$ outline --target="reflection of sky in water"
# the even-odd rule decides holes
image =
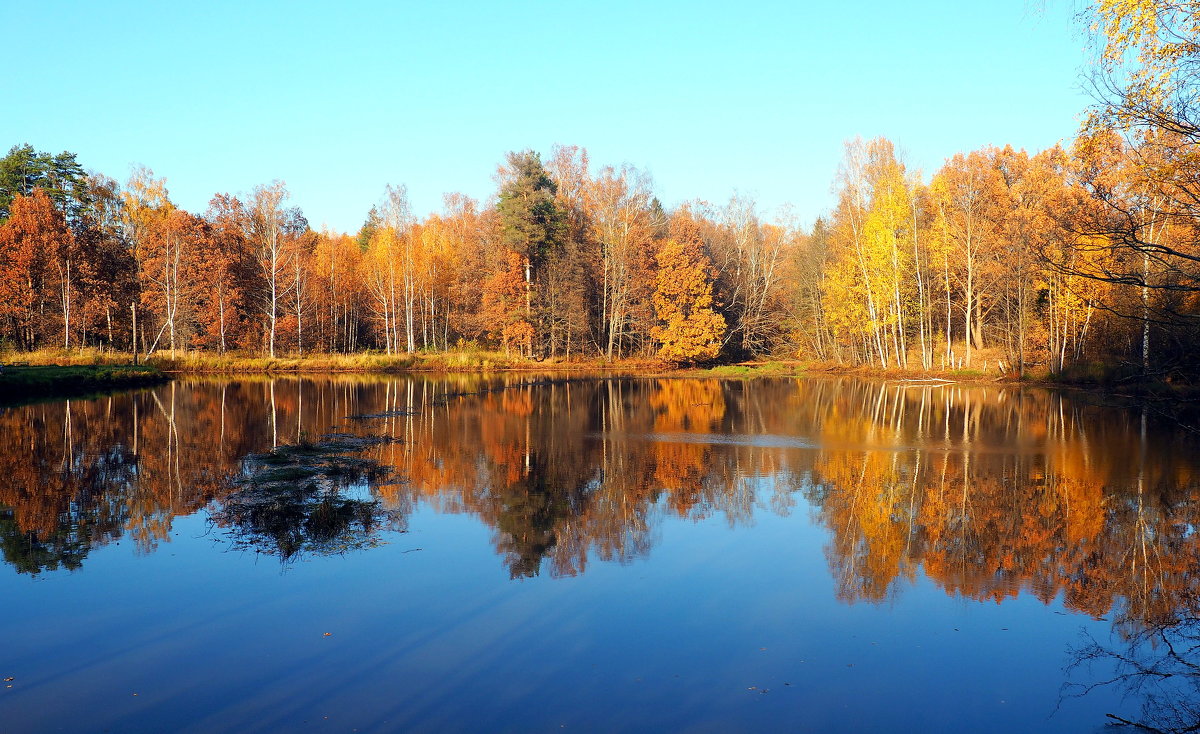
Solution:
[[[365,553],[303,561],[282,574],[276,561],[219,551],[200,518],[184,519],[159,553],[140,557],[114,546],[97,552],[84,573],[48,575],[35,582],[8,573],[0,582],[9,618],[23,632],[6,643],[7,672],[20,677],[4,708],[12,731],[36,731],[79,718],[122,731],[302,730],[328,718],[340,730],[547,730],[562,724],[587,730],[768,730],[809,726],[816,730],[895,730],[899,715],[910,730],[1089,730],[1111,701],[1071,701],[1051,720],[1068,642],[1083,624],[1104,635],[1108,626],[1061,614],[1026,595],[997,606],[953,599],[920,577],[890,604],[838,604],[821,554],[827,535],[803,516],[759,515],[753,528],[730,528],[720,520],[666,522],[654,554],[629,566],[598,564],[577,578],[510,581],[497,571],[486,530],[466,516],[437,514],[425,507],[410,519],[411,532],[388,537],[388,546]]]
[[[344,555],[308,555],[287,566],[270,556],[235,551],[202,511],[182,510],[153,552],[137,551],[129,535],[92,549],[80,570],[29,575],[0,570],[6,637],[0,676],[17,678],[0,696],[5,732],[42,731],[79,724],[117,731],[537,731],[565,729],[596,731],[1095,731],[1110,711],[1136,716],[1137,700],[1121,702],[1115,689],[1056,705],[1069,654],[1082,628],[1109,642],[1112,624],[1070,610],[1057,590],[1044,602],[1032,593],[1009,593],[1032,582],[1020,574],[997,574],[987,586],[1000,602],[972,599],[978,580],[949,566],[977,562],[976,546],[959,539],[872,530],[870,522],[904,526],[899,500],[877,519],[866,506],[910,486],[926,469],[893,450],[878,468],[861,449],[812,459],[821,442],[775,430],[730,432],[748,411],[730,396],[724,414],[692,433],[681,430],[598,430],[591,420],[556,427],[565,451],[535,465],[524,438],[539,409],[508,396],[517,421],[471,433],[464,427],[487,421],[488,410],[446,424],[451,437],[435,449],[426,435],[377,453],[413,468],[422,454],[434,464],[486,464],[463,441],[484,435],[500,443],[496,456],[548,473],[562,469],[570,450],[605,453],[609,475],[632,470],[632,447],[661,441],[708,453],[662,456],[690,471],[698,461],[701,503],[679,514],[662,476],[648,499],[647,550],[603,559],[593,551],[580,573],[511,579],[496,551],[502,540],[491,504],[463,506],[461,487],[444,495],[422,493],[419,482],[397,485],[388,506],[405,506],[408,532],[380,531],[381,547]],[[886,542],[897,545],[902,567],[874,602],[845,602]],[[1011,493],[1014,471],[1031,467],[993,456],[973,481],[995,476]],[[555,509],[553,519],[560,544],[580,523],[609,521]],[[501,493],[499,472],[471,491],[510,507],[516,495]],[[953,548],[933,578],[916,551]],[[874,471],[864,487],[832,489],[833,477],[862,475]],[[553,496],[570,488],[518,478],[515,485]],[[703,490],[725,476],[718,504],[706,508]],[[351,483],[347,494],[363,501],[378,496],[361,483]],[[334,395],[313,388],[307,403],[333,402]],[[580,390],[571,409],[596,398]],[[438,408],[443,412],[479,406],[468,402]],[[260,440],[240,439],[254,452],[265,449]],[[1085,454],[1093,476],[1101,454]],[[1096,425],[1087,434],[1097,443],[1106,429]],[[607,481],[588,474],[590,493]],[[976,502],[993,496],[976,487]],[[349,414],[341,404],[327,414]]]

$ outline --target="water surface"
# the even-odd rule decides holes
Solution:
[[[1113,716],[1167,727],[1200,703],[1194,672],[1198,499],[1195,432],[1152,407],[1107,405],[1097,398],[1028,390],[834,380],[578,379],[511,376],[488,377],[190,380],[95,400],[37,404],[0,412],[0,615],[5,633],[0,673],[0,732],[323,731],[1097,731]]]

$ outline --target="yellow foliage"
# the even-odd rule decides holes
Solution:
[[[652,337],[660,342],[659,357],[676,364],[714,359],[719,352],[726,325],[725,318],[713,310],[712,268],[709,260],[697,244],[668,240],[656,255],[658,268],[653,299],[655,313],[661,324],[652,329]]]

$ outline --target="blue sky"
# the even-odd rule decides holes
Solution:
[[[444,192],[459,191],[490,203],[496,166],[508,150],[531,148],[547,154],[555,143],[586,146],[594,164],[630,163],[650,171],[667,207],[695,197],[721,203],[735,191],[755,197],[766,216],[787,202],[807,222],[832,205],[831,186],[846,138],[888,136],[926,176],[956,152],[1005,142],[1034,151],[1072,138],[1088,98],[1080,89],[1080,72],[1088,56],[1075,2],[1023,0],[963,2],[343,2],[88,3],[44,1],[0,3],[8,63],[0,85],[0,147],[28,142],[40,150],[76,152],[84,166],[124,180],[136,162],[165,177],[176,204],[201,212],[216,191],[240,192],[282,178],[313,225],[354,232],[388,183],[407,184],[415,213],[439,210]]]

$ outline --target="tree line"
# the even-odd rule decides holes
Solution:
[[[1082,362],[1127,363],[1143,370],[1180,368],[1195,358],[1196,337],[1195,219],[1181,217],[1172,222],[1146,208],[1162,199],[1146,177],[1144,162],[1159,151],[1161,138],[1134,146],[1108,128],[1080,136],[1069,150],[1057,146],[1033,155],[1006,145],[953,155],[926,183],[908,171],[887,139],[848,142],[838,179],[838,204],[828,220],[819,221],[801,247],[795,307],[804,349],[828,359],[897,367],[976,367],[981,352],[1018,373],[1037,363],[1057,373]]]
[[[51,155],[15,146],[0,164],[0,338],[19,349],[89,346],[147,353],[185,349],[278,353],[449,350],[470,342],[532,357],[660,356],[675,362],[794,354],[883,367],[971,367],[981,351],[1017,371],[1037,363],[1059,370],[1082,361],[1122,360],[1156,368],[1187,360],[1195,344],[1195,222],[1180,212],[1159,216],[1166,197],[1149,178],[1148,161],[1167,166],[1164,135],[1134,146],[1108,128],[1037,154],[994,146],[954,156],[926,182],[906,167],[888,139],[849,141],[838,177],[837,207],[810,227],[762,220],[753,201],[737,196],[721,207],[695,201],[664,211],[644,173],[630,166],[591,169],[586,150],[559,146],[545,163],[532,151],[508,155],[494,204],[486,207],[462,194],[446,195],[443,210],[420,220],[412,215],[405,188],[389,186],[356,235],[313,230],[280,181],[243,195],[217,194],[199,215],[173,205],[164,180],[141,167],[125,183],[83,170],[72,154]]]
[[[171,201],[165,180],[139,167],[123,185],[102,174],[84,172],[73,154],[48,155],[25,145],[12,148],[0,165],[0,339],[20,349],[91,347],[148,353],[186,349],[299,354],[377,349],[390,354],[481,344],[532,357],[600,355],[613,359],[660,350],[667,358],[685,361],[715,357],[732,337],[714,302],[715,276],[704,215],[684,206],[669,216],[653,196],[647,177],[631,167],[589,170],[586,150],[559,147],[547,164],[534,152],[508,154],[495,204],[486,207],[460,194],[446,195],[443,211],[420,220],[413,216],[404,186],[389,186],[356,235],[314,231],[278,180],[244,195],[216,194],[203,214],[187,212]]]

